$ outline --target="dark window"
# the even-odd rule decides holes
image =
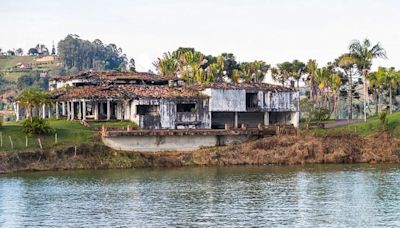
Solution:
[[[258,104],[257,93],[246,93],[246,108],[257,108],[258,106]]]
[[[160,114],[159,111],[159,106],[157,105],[137,105],[137,113],[140,115],[147,115],[158,116]]]
[[[195,112],[196,110],[196,104],[190,103],[188,104],[177,104],[177,112]]]

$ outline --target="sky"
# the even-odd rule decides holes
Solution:
[[[351,40],[368,38],[373,43],[380,42],[387,52],[388,59],[375,61],[373,67],[381,66],[400,68],[400,30],[398,26],[400,19],[400,1],[396,0],[197,0],[27,0],[0,0],[0,47],[4,50],[22,47],[25,51],[39,43],[43,43],[49,47],[70,34],[77,34],[83,39],[93,40],[97,38],[106,43],[113,43],[122,48],[129,58],[135,58],[138,71],[153,69],[152,62],[165,52],[175,50],[179,47],[192,47],[205,54],[219,55],[224,52],[234,53],[238,61],[262,60],[273,65],[284,61],[316,59],[321,67],[347,51]]]

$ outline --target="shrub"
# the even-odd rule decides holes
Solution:
[[[3,116],[0,116],[0,128],[2,126],[3,120]]]
[[[382,131],[384,131],[388,130],[388,120],[387,113],[385,112],[381,112],[379,113],[380,127]]]
[[[36,117],[31,117],[33,118],[29,118],[23,121],[22,125],[23,127],[23,132],[28,135],[41,135],[50,134],[54,132],[54,129],[51,128],[48,122],[44,119],[43,119]]]
[[[330,119],[330,116],[331,114],[329,110],[324,108],[315,108],[312,112],[312,119],[316,121],[325,121]]]

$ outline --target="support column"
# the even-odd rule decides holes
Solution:
[[[99,104],[100,103],[96,102],[94,104],[94,120],[99,120]]]
[[[19,102],[16,102],[15,105],[15,109],[16,121],[19,121],[20,119],[20,113]]]
[[[46,106],[44,103],[42,106],[42,118],[45,119],[46,117]]]
[[[67,108],[66,112],[67,110],[67,120],[70,120],[71,113],[70,108],[70,102],[68,102],[70,101],[66,102]]]
[[[86,120],[86,102],[84,99],[82,102],[82,119],[85,120]]]
[[[74,111],[75,113],[74,107],[74,103],[72,100],[70,105],[71,107],[71,113],[70,120],[74,120],[74,116],[75,114]]]
[[[82,102],[80,101],[78,101],[78,119],[81,120],[82,118]]]
[[[267,126],[269,125],[269,112],[265,112],[264,115],[264,125]]]
[[[110,120],[111,116],[111,109],[110,111],[111,107],[110,100],[107,100],[107,111],[106,109],[107,115],[107,120]]]
[[[238,128],[238,112],[235,112],[234,115],[234,126],[232,127],[237,128]]]
[[[66,110],[65,103],[67,102],[62,102],[62,116],[65,116],[66,114]]]
[[[56,118],[57,119],[59,119],[59,102],[56,102],[55,107],[55,111],[56,113],[55,112]]]

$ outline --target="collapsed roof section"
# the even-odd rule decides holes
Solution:
[[[212,83],[207,85],[203,85],[197,84],[198,85],[193,85],[192,88],[198,90],[203,90],[208,88],[217,89],[235,89],[256,90],[270,91],[277,92],[287,92],[294,91],[294,89],[278,85],[271,84],[265,83]]]
[[[169,80],[173,80],[175,81],[180,80],[179,78],[162,76],[151,73],[137,72],[128,72],[106,71],[87,71],[83,72],[80,72],[76,74],[70,76],[58,77],[53,78],[53,80],[58,81],[82,80],[101,83],[110,82],[121,80],[133,80],[151,82],[161,82],[168,83]]]
[[[123,85],[100,85],[98,86],[69,87],[68,87],[52,91],[51,94],[54,99],[59,100],[89,99],[94,100],[98,100],[115,99],[113,100],[132,99],[144,98],[153,99],[187,99],[185,98],[205,99],[208,97],[199,91],[183,87],[154,86]]]

